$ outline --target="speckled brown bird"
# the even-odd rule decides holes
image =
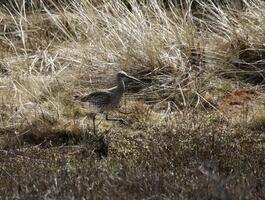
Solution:
[[[126,125],[129,123],[123,119],[119,118],[109,118],[108,113],[108,112],[116,109],[119,107],[120,101],[124,92],[125,92],[125,86],[124,79],[126,78],[131,79],[138,82],[142,82],[136,78],[133,77],[128,75],[125,71],[120,71],[116,74],[117,86],[107,89],[97,91],[84,96],[78,96],[80,95],[74,96],[74,100],[78,100],[89,105],[90,106],[94,107],[97,111],[99,113],[105,113],[106,115],[106,120],[116,121],[120,121],[122,123]],[[94,115],[93,116],[93,121],[94,133],[96,132],[95,123],[96,114]]]

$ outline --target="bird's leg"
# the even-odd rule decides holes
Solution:
[[[125,125],[126,125],[130,124],[125,120],[121,118],[112,118],[114,117],[110,118],[108,115],[108,113],[106,113],[106,120],[113,121],[118,121]]]
[[[96,134],[96,123],[95,125],[96,118],[96,114],[94,114],[93,117],[93,126],[94,134]]]

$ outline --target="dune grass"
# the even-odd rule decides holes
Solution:
[[[264,17],[265,5],[262,0],[225,2],[205,1],[182,1],[182,4],[162,4],[166,1],[141,2],[137,1],[36,1],[13,1],[0,7],[0,108],[0,158],[1,198],[38,199],[172,199],[265,199],[264,142],[265,112],[264,77],[265,73],[264,60],[264,50],[265,34]],[[125,117],[129,122],[129,126],[105,121],[103,116],[97,115],[97,135],[93,134],[91,115],[91,111],[72,99],[73,95],[89,93],[99,88],[106,88],[115,85],[114,73],[123,70],[143,81],[145,86],[126,81],[127,92],[122,103],[121,112],[115,111],[111,115]]]

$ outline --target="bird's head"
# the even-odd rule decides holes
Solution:
[[[117,74],[117,78],[124,78],[128,77],[127,73],[123,71],[119,71]]]
[[[125,79],[126,78],[131,79],[138,82],[142,82],[140,80],[132,76],[129,76],[126,72],[122,71],[119,71],[117,74],[117,78],[120,79]]]

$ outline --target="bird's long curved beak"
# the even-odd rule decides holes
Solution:
[[[136,78],[128,75],[126,75],[127,78],[141,83],[143,84],[143,82]]]

